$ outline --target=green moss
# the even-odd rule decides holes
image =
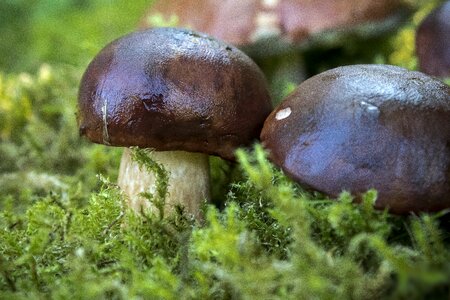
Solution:
[[[156,186],[156,190],[153,194],[151,191],[140,193],[144,197],[158,209],[159,216],[160,220],[164,218],[164,210],[165,202],[168,191],[169,178],[169,174],[162,165],[155,161],[148,155],[150,151],[143,149],[137,148],[132,148],[132,159],[137,162],[140,169],[145,169],[146,172],[155,174],[156,180],[155,184]]]
[[[18,205],[31,194],[42,195],[52,191],[61,192],[79,188],[85,193],[90,192],[93,188],[98,187],[98,182],[91,174],[106,173],[115,179],[118,169],[119,149],[94,145],[79,137],[75,113],[76,109],[76,98],[78,81],[81,74],[79,70],[68,67],[54,67],[44,64],[35,75],[26,73],[15,75],[0,74],[0,115],[5,117],[0,124],[0,157],[0,182],[3,194],[8,194],[19,200]]]
[[[2,275],[0,279],[0,297],[24,297],[31,295],[49,298],[131,298],[135,297],[172,299],[185,298],[309,298],[351,298],[377,299],[381,297],[446,297],[450,272],[450,255],[446,236],[439,226],[441,216],[395,217],[373,209],[376,192],[372,191],[366,195],[361,205],[353,205],[350,194],[344,193],[337,202],[306,192],[269,164],[261,147],[257,145],[253,153],[237,152],[244,179],[234,183],[223,211],[209,206],[204,225],[191,223],[180,210],[173,216],[164,218],[147,212],[136,214],[127,209],[121,191],[106,179],[99,177],[100,190],[91,194],[85,205],[78,205],[76,192],[50,194],[31,201],[25,214],[15,213],[10,199],[2,199],[4,209],[0,214],[0,244]],[[137,161],[145,161],[141,156]],[[137,155],[146,153],[137,151]]]
[[[60,0],[56,2],[51,0],[27,1],[23,0],[7,1],[0,2],[0,35],[4,42],[0,42],[0,69],[10,71],[16,70],[25,71],[32,71],[44,62],[55,64],[86,65],[89,61],[105,44],[134,29],[144,10],[152,4],[153,0],[136,0],[132,1],[120,0]]]

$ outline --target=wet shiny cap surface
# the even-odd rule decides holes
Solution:
[[[369,189],[374,188],[378,190],[377,208],[388,208],[395,213],[406,213],[412,211],[434,211],[450,207],[450,87],[439,81],[419,72],[413,72],[399,67],[380,65],[357,65],[336,68],[317,75],[304,82],[272,112],[265,122],[261,137],[264,146],[269,150],[272,161],[298,182],[334,197],[344,190],[350,191],[357,196]]]
[[[201,33],[175,28],[156,28],[132,33],[117,40],[106,46],[91,62],[82,78],[79,93],[79,119],[80,133],[94,142],[117,146],[134,146],[154,148],[158,150],[180,150],[218,155],[228,159],[233,159],[233,152],[238,146],[250,143],[258,136],[264,120],[271,110],[271,103],[264,76],[254,62],[238,49]]]

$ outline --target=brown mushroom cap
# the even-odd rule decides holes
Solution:
[[[445,77],[450,75],[450,1],[447,1],[426,17],[419,26],[416,35],[416,50],[418,57],[420,70],[425,73],[435,76]]]
[[[216,37],[240,47],[250,46],[262,38],[274,37],[280,38],[285,42],[283,46],[299,43],[313,35],[332,29],[343,29],[367,23],[381,21],[397,14],[405,8],[404,1],[398,0],[385,0],[381,1],[363,0],[249,0],[220,1],[214,0],[188,0],[184,1],[170,0],[159,0],[154,3],[139,24],[140,28],[154,27],[152,20],[159,19],[169,21],[174,20],[178,22],[177,26],[187,27],[210,34]]]
[[[378,190],[377,208],[389,207],[392,212],[405,213],[412,211],[434,211],[450,207],[450,87],[422,73],[385,65],[357,65],[336,68],[322,73],[307,80],[272,112],[265,122],[261,135],[262,144],[269,150],[271,159],[296,181],[335,197],[344,189],[358,195],[373,187]]]
[[[155,148],[160,151],[169,150],[180,150],[218,155],[232,160],[234,149],[257,138],[265,118],[271,112],[271,104],[264,76],[252,60],[236,48],[205,35],[191,31],[172,28],[158,28],[129,34],[111,43],[100,52],[89,65],[82,79],[79,92],[79,119],[80,133],[92,141],[117,146],[134,146]]]

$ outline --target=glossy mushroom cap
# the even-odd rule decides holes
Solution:
[[[419,66],[421,71],[430,75],[444,77],[450,76],[450,1],[447,1],[436,9],[424,19],[418,28],[416,36],[416,50],[419,62]]]
[[[89,65],[82,79],[79,94],[79,119],[80,133],[94,142],[117,146],[135,146],[153,148],[160,151],[169,150],[180,150],[218,155],[232,160],[234,149],[241,145],[250,143],[258,136],[264,120],[271,110],[271,104],[264,76],[252,60],[236,48],[205,35],[191,31],[172,28],[157,28],[127,35],[111,43],[100,52]]]
[[[386,0],[380,1],[364,0],[249,0],[218,1],[214,0],[188,0],[184,1],[170,0],[160,0],[155,2],[140,24],[140,28],[148,28],[158,25],[156,21],[174,22],[178,26],[188,27],[209,34],[240,47],[248,46],[263,38],[277,37],[284,40],[286,45],[298,43],[315,34],[332,29],[342,29],[370,22],[378,22],[396,14],[404,8],[403,1],[399,0]]]
[[[450,207],[450,87],[422,73],[385,65],[357,65],[336,68],[317,75],[304,82],[270,114],[265,123],[261,135],[262,144],[269,150],[271,159],[296,181],[335,197],[344,189],[358,195],[373,187],[378,190],[377,208],[389,207],[392,212],[405,213],[412,211],[434,211]]]

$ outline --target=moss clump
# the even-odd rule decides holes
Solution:
[[[449,289],[450,267],[450,255],[447,236],[439,227],[440,216],[424,216],[395,217],[373,209],[376,192],[368,191],[361,205],[354,205],[349,194],[343,193],[338,202],[309,194],[273,168],[267,160],[261,147],[257,145],[251,154],[240,150],[238,156],[244,179],[233,183],[224,211],[208,206],[205,224],[198,224],[186,218],[181,208],[173,216],[165,218],[146,212],[137,215],[126,208],[123,196],[115,185],[100,176],[100,190],[90,194],[86,204],[79,206],[76,192],[55,193],[29,200],[25,214],[15,213],[11,197],[2,197],[3,210],[0,214],[0,243],[1,261],[0,298],[23,298],[31,296],[50,298],[114,298],[125,299],[138,297],[167,299],[230,298],[333,298],[378,299],[382,297],[398,298],[447,297]],[[151,169],[144,152],[140,152],[137,159]]]
[[[118,168],[118,160],[121,154],[117,149],[93,145],[79,138],[75,112],[76,105],[77,83],[81,74],[80,70],[66,66],[57,68],[43,64],[35,75],[24,73],[13,75],[0,74],[0,158],[0,183],[3,195],[9,195],[16,200],[16,206],[26,202],[26,198],[45,195],[50,191],[63,192],[70,190],[77,190],[84,195],[99,186],[98,182],[92,174],[107,173],[115,179]]]

